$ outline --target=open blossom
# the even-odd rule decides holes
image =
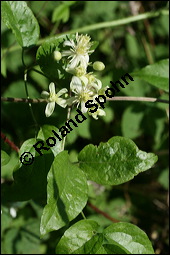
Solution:
[[[60,96],[66,93],[68,90],[65,88],[61,89],[56,95],[55,89],[55,85],[52,81],[52,83],[50,83],[49,88],[49,92],[45,91],[43,91],[41,95],[43,96],[41,97],[48,98],[49,103],[48,101],[45,111],[46,117],[49,117],[53,112],[55,108],[55,103],[56,103],[62,107],[65,108],[67,106],[67,102],[66,99],[61,98]]]
[[[90,50],[92,44],[90,41],[91,38],[89,36],[85,35],[78,35],[78,33],[76,33],[76,36],[75,41],[76,41],[75,43],[73,39],[69,40],[66,40],[63,44],[63,46],[69,46],[70,48],[71,49],[62,52],[62,56],[67,56],[69,60],[69,68],[67,69],[73,69],[80,65],[84,68],[86,69],[88,65],[89,61],[89,54],[90,54],[95,50]]]
[[[88,110],[88,109],[85,105],[85,103],[89,100],[93,100],[94,98],[94,97],[98,96],[98,92],[101,88],[102,84],[100,80],[96,79],[92,74],[87,74],[80,77],[73,76],[72,80],[70,84],[70,88],[71,90],[75,95],[67,100],[67,103],[71,105],[72,103],[77,104],[77,108],[78,107],[80,103],[81,107],[81,109],[82,113],[86,113]]]
[[[82,113],[86,113],[88,109],[85,107],[85,103],[89,100],[92,99],[94,94],[90,87],[86,86],[88,85],[88,79],[85,77],[81,77],[81,80],[79,77],[73,76],[72,80],[70,84],[70,88],[71,90],[75,95],[67,100],[67,103],[70,104],[77,104],[77,108],[78,107],[80,103],[81,107],[81,109]]]

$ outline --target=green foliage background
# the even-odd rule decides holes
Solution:
[[[119,102],[107,102],[106,117],[101,118],[97,121],[88,116],[87,120],[67,135],[66,148],[69,152],[71,162],[77,162],[78,153],[89,143],[97,145],[101,142],[105,142],[114,136],[122,136],[132,139],[141,150],[155,153],[159,159],[152,169],[137,176],[131,181],[115,186],[105,186],[89,182],[90,195],[89,202],[112,217],[120,221],[130,222],[136,225],[146,232],[154,247],[155,253],[160,254],[168,254],[168,207],[167,203],[168,185],[168,108],[166,104],[137,102]],[[168,16],[161,16],[124,25],[84,31],[95,41],[99,41],[99,45],[91,58],[92,62],[98,60],[104,62],[106,67],[104,71],[98,74],[104,86],[109,85],[110,81],[118,81],[123,74],[134,72],[148,65],[168,58],[168,37],[169,33],[168,22]],[[82,27],[101,22],[117,20],[135,14],[135,7],[133,1],[26,1],[39,23],[41,36],[36,47],[27,49],[24,56],[25,64],[28,66],[34,63],[37,50],[45,38],[72,30],[77,30]],[[2,254],[53,254],[60,239],[68,228],[82,218],[81,214],[67,225],[57,231],[51,232],[41,239],[39,237],[40,220],[45,202],[41,204],[37,198],[24,202],[9,202],[3,196],[2,205]],[[2,37],[2,60],[1,64],[2,82],[2,97],[26,97],[23,79],[24,75],[24,68],[22,62],[22,52],[13,33],[2,23],[1,33]],[[25,140],[35,137],[35,125],[28,104],[2,102],[2,132],[20,148]],[[161,89],[150,85],[147,80],[136,79],[115,96],[129,96],[158,97],[164,99],[168,99],[168,94]],[[47,124],[60,127],[65,123],[66,115],[65,109],[57,107],[50,119],[45,117],[45,104],[33,104],[32,106],[35,117],[40,126]],[[13,179],[13,172],[18,160],[17,154],[2,139],[1,144],[2,148],[10,157],[4,154],[5,163],[2,167],[1,179],[3,183],[10,183]],[[30,69],[28,76],[28,88],[30,98],[39,98],[42,90],[47,90],[51,80]],[[97,221],[102,229],[108,227],[112,222],[102,215],[94,211],[90,205],[85,206],[84,213],[87,219]],[[167,1],[141,1],[140,12],[149,12],[167,8]],[[10,213],[11,208],[15,208],[18,216],[12,217]],[[76,112],[74,110],[71,116],[75,116]],[[37,65],[36,70],[40,70]]]

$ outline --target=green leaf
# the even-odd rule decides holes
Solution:
[[[156,86],[158,88],[167,91],[165,92],[169,92],[169,59],[165,59],[155,63],[147,66],[138,71],[136,71],[130,74],[134,77],[135,76],[140,78],[145,81],[146,81],[152,85]]]
[[[52,165],[47,178],[48,182],[47,189],[48,198],[47,199],[47,205],[45,206],[41,220],[41,225],[40,230],[42,236],[51,231],[57,230],[69,223],[72,220],[80,213],[86,204],[88,197],[87,195],[88,191],[87,181],[83,172],[76,166],[69,161],[69,156],[67,151],[63,151],[57,155]]]
[[[154,254],[154,250],[153,249],[150,241],[144,231],[143,231],[136,226],[132,224],[124,222],[118,222],[120,223],[115,223],[106,228],[103,232],[105,238],[109,244],[117,245],[121,249],[125,250],[127,254]],[[121,254],[123,253],[118,253]]]
[[[38,154],[33,147],[33,144],[35,144],[37,140],[35,139],[30,139],[26,141],[25,141],[23,145],[22,145],[19,153],[20,155],[24,152],[29,152],[33,155],[34,159],[33,163],[29,165],[24,165],[23,166],[21,162],[19,162],[18,166],[22,166],[20,168],[16,168],[13,174],[14,180],[14,181],[11,186],[4,184],[2,187],[2,193],[5,198],[6,201],[26,201],[26,200],[38,198],[39,199],[45,199],[46,197],[47,175],[51,166],[52,162],[54,158],[53,154],[47,151],[43,151],[43,155],[37,157],[36,155]]]
[[[67,22],[69,18],[69,6],[65,5],[66,4],[62,4],[58,6],[54,9],[54,11],[52,17],[52,22],[54,22],[62,20],[63,22]]]
[[[55,146],[51,147],[51,150],[53,153],[55,157],[60,151],[61,153],[62,147],[62,141],[58,141],[60,140],[56,137],[55,136],[52,131],[53,130],[57,133],[58,133],[58,129],[54,126],[50,125],[43,125],[40,130],[38,134],[37,138],[42,140],[45,141],[50,137],[54,137],[56,139],[56,143]],[[60,136],[60,133],[59,134]]]
[[[119,247],[118,245],[112,244],[104,244],[103,246],[106,252],[105,254],[128,254],[124,249]]]
[[[137,137],[142,134],[142,129],[140,127],[141,122],[144,116],[144,112],[142,108],[141,110],[139,105],[137,110],[136,107],[132,106],[129,107],[127,107],[123,114],[122,123],[121,122],[122,132],[123,136],[127,137],[131,139],[133,139]]]
[[[51,81],[58,81],[58,79],[66,78],[65,77],[69,74],[65,71],[64,67],[64,63],[62,60],[62,58],[60,61],[56,61],[54,57],[54,51],[57,51],[62,52],[64,49],[63,44],[64,40],[69,40],[67,39],[73,37],[73,35],[63,35],[58,37],[57,37],[47,40],[38,48],[36,56],[37,61],[41,69],[47,77],[49,77]]]
[[[28,4],[24,1],[3,1],[1,7],[2,5],[2,18],[7,27],[12,29],[13,33],[14,33],[17,41],[20,45],[22,47],[29,47],[36,44],[38,40],[39,36],[39,27],[38,23],[31,10],[27,5]]]
[[[80,221],[71,226],[69,229],[67,229],[57,245],[56,250],[56,254],[96,254],[91,252],[93,251],[96,252],[100,249],[103,238],[99,235],[97,233],[99,226],[97,222],[90,220],[80,220]],[[82,252],[83,253],[79,253],[77,252]],[[91,247],[89,245],[90,243]]]
[[[152,153],[147,153],[138,149],[134,142],[130,139],[117,136],[111,138],[108,142],[104,143],[100,143],[98,147],[90,144],[83,148],[78,157],[79,161],[79,167],[87,174],[87,178],[100,184],[107,185],[117,185],[128,181],[134,178],[138,174],[151,168],[153,164],[157,161],[157,156]]]
[[[1,166],[3,166],[7,164],[9,162],[10,158],[9,156],[5,151],[1,150]]]
[[[103,240],[103,235],[101,234],[97,234],[95,235],[81,247],[72,253],[73,254],[98,254],[98,250],[99,252],[102,246]]]

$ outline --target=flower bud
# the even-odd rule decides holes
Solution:
[[[62,57],[61,53],[58,51],[54,51],[54,59],[57,61],[59,61]]]
[[[101,71],[104,70],[105,66],[103,62],[97,61],[93,63],[93,69],[97,71]]]

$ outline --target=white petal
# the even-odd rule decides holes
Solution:
[[[67,40],[66,41],[65,40],[63,44],[64,48],[66,46],[74,47],[75,45],[73,41],[69,41]]]
[[[96,113],[92,113],[91,116],[95,119],[97,120],[98,118]]]
[[[102,116],[106,116],[106,114],[104,110],[100,109],[97,110],[97,115]]]
[[[79,93],[82,91],[82,85],[81,80],[77,77],[75,76],[74,75],[70,84],[70,89],[74,92],[75,90],[78,94]]]
[[[62,98],[58,98],[56,101],[57,104],[64,108],[67,106],[67,101],[66,100]]]
[[[102,82],[98,79],[96,79],[97,85],[98,85],[98,89],[99,91],[102,87]]]
[[[47,99],[49,97],[49,93],[46,91],[42,91],[41,96],[42,98]]]
[[[53,82],[49,84],[49,90],[51,94],[55,94],[55,84]]]
[[[46,107],[45,111],[46,117],[48,117],[53,113],[55,106],[55,102],[49,102]]]
[[[73,69],[78,66],[78,65],[80,61],[79,57],[75,57],[70,61],[70,65],[69,68],[72,69]]]
[[[81,109],[82,113],[86,113],[88,110],[89,109],[85,107],[85,102],[83,100],[81,103]]]
[[[66,88],[64,88],[60,90],[56,95],[59,97],[64,94],[68,91]]]
[[[88,80],[85,76],[81,76],[80,78],[83,82],[86,87],[88,84]]]

